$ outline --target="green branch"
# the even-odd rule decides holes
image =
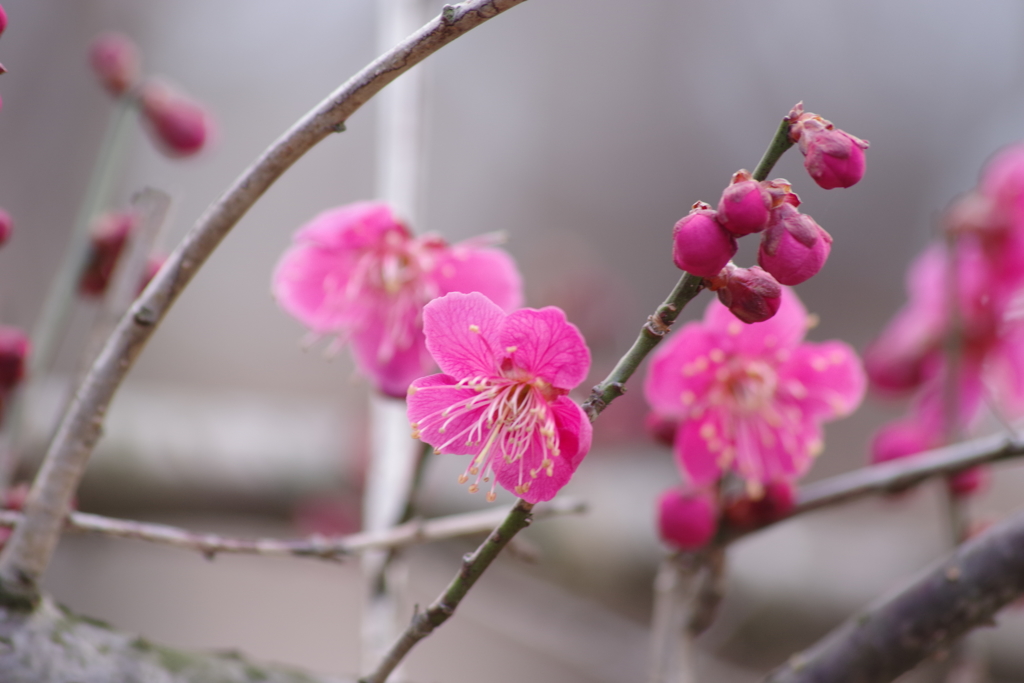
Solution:
[[[415,644],[427,636],[454,614],[456,608],[481,575],[516,534],[531,523],[533,505],[520,499],[504,520],[473,553],[465,556],[460,570],[443,594],[436,599],[425,611],[415,613],[409,625],[373,673],[361,679],[359,683],[383,683]]]

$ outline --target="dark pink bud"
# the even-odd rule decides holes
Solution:
[[[730,263],[716,277],[709,280],[709,289],[717,292],[719,300],[739,319],[746,323],[764,322],[774,316],[781,303],[782,291],[781,286],[771,274],[756,266],[748,269],[738,267]]]
[[[0,35],[4,32],[7,26],[8,20],[6,12],[2,5],[0,5]]]
[[[812,114],[805,114],[803,119],[791,128],[791,136],[798,135],[799,148],[805,157],[804,162],[805,167],[816,183],[824,189],[845,188],[853,185],[860,181],[864,174],[866,164],[864,150],[868,148],[869,143],[834,127],[831,123]]]
[[[693,492],[685,493],[674,488],[662,494],[658,502],[658,525],[661,538],[667,544],[679,549],[688,550],[701,548],[711,541],[717,528],[717,518],[718,514],[716,500],[711,492]]]
[[[976,466],[954,473],[947,478],[947,485],[950,492],[954,497],[966,497],[982,491],[987,487],[989,480],[989,474],[987,468],[980,466]]]
[[[884,338],[873,343],[865,350],[863,358],[866,372],[872,388],[884,393],[896,395],[908,392],[921,386],[931,374],[935,364],[933,349],[928,348],[912,353],[894,346],[891,339]]]
[[[904,418],[883,426],[874,436],[871,445],[871,459],[874,464],[890,461],[917,454],[935,447],[940,441],[940,437],[931,429],[915,418]]]
[[[109,212],[98,217],[94,223],[90,240],[89,254],[79,282],[79,292],[87,296],[101,296],[105,293],[119,258],[128,238],[135,227],[137,220],[136,214],[129,212]]]
[[[138,80],[140,64],[138,50],[134,42],[123,34],[111,32],[102,34],[93,41],[89,51],[89,60],[91,67],[103,86],[111,95],[118,97],[130,90]]]
[[[13,227],[12,219],[9,213],[0,207],[0,246],[3,246],[9,239],[12,233]]]
[[[773,275],[778,282],[785,285],[797,285],[809,279],[819,272],[828,258],[832,242],[832,237],[809,216],[801,213],[790,204],[784,203],[772,211],[772,216],[759,248],[758,259],[760,266]]]
[[[791,481],[780,480],[768,484],[760,498],[754,498],[748,495],[733,500],[726,504],[724,510],[724,515],[731,525],[740,529],[748,529],[757,528],[774,522],[786,516],[794,508],[796,497],[796,487]]]
[[[720,225],[737,237],[762,231],[767,225],[772,198],[762,184],[752,179],[748,171],[742,170],[734,174],[730,185],[724,190],[718,206],[717,219]]]
[[[653,412],[649,412],[645,418],[645,428],[655,441],[667,446],[673,445],[678,427],[678,420]]]
[[[735,237],[722,228],[716,219],[716,214],[707,204],[696,202],[689,214],[676,223],[673,233],[674,244],[673,251],[674,263],[681,269],[699,277],[712,277],[717,275],[738,249]]]
[[[162,150],[170,156],[188,156],[201,151],[208,136],[210,125],[209,116],[202,107],[165,84],[155,81],[148,81],[142,85],[140,97],[142,115]]]
[[[14,327],[0,326],[0,394],[5,396],[20,384],[24,378],[27,358],[31,349],[31,344],[27,335],[21,330]]]

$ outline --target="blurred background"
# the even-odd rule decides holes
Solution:
[[[973,185],[983,161],[1001,146],[1024,136],[1024,6],[1011,0],[971,3],[870,0],[853,3],[648,0],[532,0],[460,38],[425,63],[424,185],[417,231],[436,231],[452,241],[502,230],[525,276],[530,306],[560,305],[584,333],[594,354],[592,381],[601,379],[678,277],[670,257],[672,224],[697,200],[715,203],[734,170],[754,167],[781,119],[797,101],[870,143],[867,177],[855,188],[825,192],[811,182],[794,150],[772,174],[792,180],[807,212],[835,237],[831,258],[822,273],[797,289],[821,320],[811,339],[842,338],[861,350],[903,301],[904,267],[931,237],[943,206]],[[291,535],[310,528],[357,529],[368,391],[344,353],[328,362],[319,348],[301,351],[302,327],[277,308],[269,293],[270,274],[296,228],[324,209],[374,196],[376,119],[372,102],[286,174],[239,223],[177,303],[119,394],[79,499],[86,511],[169,521],[226,533]],[[375,56],[376,12],[373,0],[184,0],[140,3],[127,0],[7,0],[9,27],[0,42],[0,59],[10,72],[0,79],[0,203],[15,217],[15,237],[0,253],[0,322],[31,328],[59,260],[113,104],[87,67],[87,46],[102,30],[120,30],[140,43],[145,73],[163,75],[207,107],[217,121],[213,145],[193,159],[168,160],[136,131],[115,188],[121,203],[145,185],[167,191],[175,203],[160,242],[168,251],[239,173],[293,122]],[[503,680],[620,681],[643,676],[651,581],[662,550],[653,531],[653,499],[678,480],[668,450],[651,443],[641,428],[645,409],[638,383],[597,423],[594,450],[567,492],[591,503],[588,516],[545,522],[526,533],[542,557],[535,566],[504,557],[445,628],[413,653],[410,680]],[[357,669],[358,568],[298,560],[220,557],[213,563],[180,551],[100,538],[67,538],[46,587],[71,607],[175,646],[242,649],[258,657],[335,673]],[[871,597],[898,585],[950,546],[936,486],[895,500],[870,501],[796,520],[739,543],[730,551],[729,594],[718,625],[701,640],[709,681],[748,680],[812,641]],[[91,313],[83,304],[64,339],[54,376],[31,387],[32,468],[64,400]],[[828,427],[826,447],[811,480],[864,465],[870,433],[904,407],[870,399],[854,417]],[[412,599],[427,602],[445,585],[468,541],[412,551]],[[1018,681],[1024,670],[1024,619],[1012,612],[982,638],[996,676]],[[423,498],[424,510],[436,514],[484,506],[454,482],[462,464],[441,458],[432,464]],[[972,502],[977,518],[995,517],[1019,505],[1020,468],[999,464],[990,491]],[[753,264],[756,240],[744,240],[738,264]],[[697,318],[710,298],[705,293],[684,315]],[[423,2],[425,19],[442,3]]]

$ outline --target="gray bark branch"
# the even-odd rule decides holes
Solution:
[[[37,584],[52,556],[85,466],[101,433],[105,413],[115,392],[159,322],[214,249],[254,203],[303,154],[332,133],[344,130],[344,121],[376,93],[415,64],[464,33],[525,0],[472,0],[453,6],[445,6],[440,16],[359,72],[274,142],[200,218],[118,325],[79,388],[49,448],[26,502],[24,520],[16,529],[0,554],[0,604],[30,608],[38,597]]]

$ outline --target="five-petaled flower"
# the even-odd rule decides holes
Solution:
[[[417,379],[408,390],[408,413],[415,435],[441,452],[473,456],[460,482],[472,481],[469,492],[479,491],[481,482],[491,482],[487,500],[494,500],[495,483],[530,503],[550,500],[568,481],[590,448],[592,427],[584,411],[566,395],[586,378],[591,356],[581,334],[559,308],[523,309],[508,314],[480,293],[452,293],[428,303],[423,312],[426,346],[444,373]]]
[[[745,481],[751,497],[758,498],[768,484],[793,480],[803,475],[822,446],[820,423],[852,413],[864,396],[865,376],[855,352],[843,342],[803,343],[809,316],[793,291],[783,287],[781,306],[773,319],[745,326],[717,301],[710,303],[702,322],[691,322],[655,352],[644,387],[647,400],[658,415],[680,422],[674,440],[675,455],[692,488],[714,484],[725,472],[733,471]]]
[[[405,225],[396,220],[387,204],[363,201],[322,213],[297,231],[292,248],[281,258],[273,277],[273,291],[281,306],[318,335],[335,334],[341,342],[350,341],[357,366],[386,394],[403,398],[411,381],[431,371],[433,364],[425,348],[422,330],[422,309],[430,300],[450,292],[482,292],[503,309],[512,310],[521,304],[521,279],[512,258],[502,250],[487,248],[488,238],[480,238],[451,246],[436,235],[413,236]]]

